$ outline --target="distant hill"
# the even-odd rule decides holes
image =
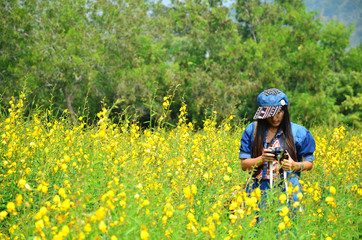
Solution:
[[[344,23],[348,26],[351,24],[354,24],[354,31],[350,39],[350,47],[355,47],[361,43],[362,39],[362,0],[305,0],[306,7],[308,11],[315,11],[319,12],[319,16],[323,19],[327,21],[334,19]]]

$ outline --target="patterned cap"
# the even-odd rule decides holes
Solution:
[[[281,91],[275,88],[273,88],[264,91],[258,95],[257,100],[259,107],[257,110],[255,116],[254,114],[254,119],[264,119],[275,116],[280,110],[281,110],[282,106],[288,106],[289,102],[287,96]]]

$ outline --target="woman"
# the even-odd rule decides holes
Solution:
[[[282,185],[284,180],[284,170],[286,173],[286,181],[294,186],[299,185],[299,191],[292,197],[297,201],[297,193],[301,191],[299,182],[300,172],[312,169],[313,165],[315,146],[315,142],[310,132],[305,128],[290,121],[288,109],[288,98],[283,92],[275,88],[263,91],[257,98],[259,107],[254,117],[257,121],[250,124],[244,130],[241,140],[241,144],[239,156],[243,171],[252,171],[252,182],[248,184],[247,191],[251,192],[258,186],[265,196],[265,191],[270,188],[270,183],[276,183],[272,186]],[[272,149],[278,147],[283,147],[286,151],[285,158],[280,162],[276,161],[275,154],[272,153]]]

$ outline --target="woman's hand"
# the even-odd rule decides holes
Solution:
[[[265,149],[264,148],[263,153],[261,156],[263,164],[265,162],[273,162],[275,159],[275,155],[270,152],[272,152],[271,148],[267,148],[269,149]]]
[[[290,156],[291,155],[287,154],[288,158],[283,160],[282,163],[282,168],[284,171],[299,170],[301,169],[301,165],[293,160]]]
[[[271,148],[267,148],[269,149],[264,149],[262,155],[258,156],[257,158],[253,158],[241,159],[241,164],[242,170],[246,171],[247,170],[251,170],[259,167],[265,163],[266,162],[272,162],[277,159],[275,159],[275,155],[271,153]]]

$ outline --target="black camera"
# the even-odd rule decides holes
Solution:
[[[274,154],[276,160],[280,161],[279,162],[283,160],[284,159],[288,158],[288,156],[286,151],[287,150],[282,147],[271,148],[271,153]]]

